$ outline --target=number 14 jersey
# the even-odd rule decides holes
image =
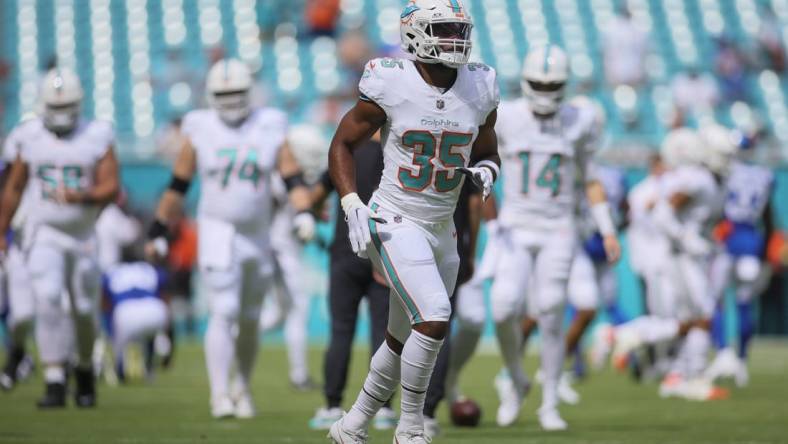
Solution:
[[[571,228],[576,207],[576,184],[588,181],[590,159],[596,147],[600,130],[596,121],[596,111],[593,107],[563,104],[555,115],[547,119],[539,119],[531,112],[526,99],[522,98],[501,104],[496,127],[503,170],[503,201],[499,216],[501,221],[509,226],[548,231],[559,228]]]
[[[497,107],[499,99],[494,70],[486,65],[470,64],[459,67],[455,84],[445,92],[425,83],[412,60],[393,59],[375,59],[368,62],[359,85],[362,100],[372,101],[382,108],[387,116],[387,121],[382,129],[381,138],[384,149],[384,169],[379,188],[373,197],[382,207],[416,221],[440,223],[452,218],[463,180],[462,174],[454,172],[454,168],[469,165],[472,146],[478,135],[479,126],[483,125],[491,112]]]
[[[231,223],[241,231],[256,231],[270,224],[272,210],[271,172],[276,168],[279,150],[286,140],[287,120],[285,114],[273,108],[256,109],[239,127],[231,127],[225,124],[213,109],[203,109],[190,112],[183,118],[182,133],[189,138],[197,157],[197,167],[201,181],[201,191],[197,215]]]

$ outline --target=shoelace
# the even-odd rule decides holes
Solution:
[[[431,443],[432,439],[429,437],[425,435],[423,430],[415,430],[413,431],[405,431],[404,433],[409,441],[413,439],[414,438],[419,438],[423,439],[423,441],[427,443]]]

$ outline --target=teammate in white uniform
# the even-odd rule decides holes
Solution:
[[[726,396],[726,392],[715,387],[702,375],[710,345],[709,328],[715,302],[709,284],[709,260],[713,245],[709,238],[711,227],[718,219],[722,202],[719,181],[726,173],[734,147],[729,131],[714,124],[697,132],[689,129],[676,130],[668,136],[663,144],[663,157],[672,168],[662,178],[662,198],[652,210],[655,225],[670,242],[670,259],[663,264],[665,269],[660,275],[658,291],[648,294],[657,298],[650,306],[663,307],[651,315],[639,317],[608,332],[609,339],[616,343],[613,358],[620,368],[630,352],[643,344],[657,344],[683,337],[678,354],[668,375],[659,389],[662,396],[681,396],[697,400],[716,399]]]
[[[100,275],[96,260],[95,222],[101,207],[114,200],[119,190],[118,167],[112,147],[114,136],[111,126],[103,122],[80,120],[79,115],[82,92],[79,80],[74,73],[64,69],[54,69],[45,76],[41,90],[42,116],[20,124],[9,137],[8,143],[17,145],[17,155],[5,188],[0,209],[0,232],[7,232],[26,186],[30,187],[33,200],[25,227],[23,246],[27,250],[28,269],[36,299],[36,340],[42,363],[45,367],[46,395],[37,403],[41,408],[65,406],[66,363],[70,360],[72,319],[76,335],[77,365],[74,372],[77,384],[75,402],[78,407],[93,407],[96,402],[91,356],[96,333],[95,322],[100,281]],[[72,311],[64,307],[62,296],[67,291]],[[7,250],[7,242],[2,237],[0,249],[4,254]]]
[[[732,164],[730,175],[726,183],[726,200],[724,206],[724,223],[729,229],[722,240],[726,249],[716,256],[712,270],[712,285],[717,301],[717,310],[715,314],[716,344],[720,349],[715,360],[706,372],[711,379],[723,376],[734,377],[738,385],[745,385],[749,380],[746,363],[748,347],[754,328],[752,302],[765,288],[771,274],[771,267],[764,263],[766,233],[770,233],[771,215],[769,204],[774,184],[774,175],[768,168],[744,161],[737,161]],[[728,346],[725,335],[722,310],[724,303],[724,293],[730,283],[735,287],[738,318],[738,353]],[[759,228],[762,220],[765,230]]]
[[[568,79],[568,61],[564,51],[555,46],[547,46],[530,52],[525,61],[522,82],[525,97],[502,105],[500,118],[496,127],[504,160],[504,174],[503,201],[498,221],[508,232],[509,246],[503,248],[492,289],[493,317],[504,361],[514,384],[514,389],[503,393],[497,417],[498,425],[509,426],[517,419],[528,385],[522,369],[520,322],[527,302],[529,314],[538,320],[542,338],[542,371],[544,378],[543,403],[539,411],[540,423],[545,430],[560,430],[568,427],[558,414],[557,386],[563,364],[564,348],[562,325],[563,310],[567,299],[567,283],[575,248],[576,231],[574,190],[576,177],[585,186],[591,214],[604,237],[604,247],[609,261],[616,261],[620,253],[616,232],[602,185],[587,174],[600,130],[595,124],[596,113],[593,108],[562,104],[565,85]]]
[[[96,229],[98,244],[98,259],[101,270],[106,271],[121,262],[121,253],[123,248],[131,244],[140,237],[141,228],[139,222],[133,217],[125,213],[117,202],[108,205],[101,211],[96,224]]]
[[[348,222],[351,247],[360,256],[369,256],[376,269],[386,277],[391,291],[389,319],[385,341],[372,358],[370,372],[356,401],[349,413],[330,427],[329,437],[336,443],[366,443],[368,422],[391,396],[398,384],[402,386],[401,415],[393,440],[400,444],[427,444],[422,413],[429,382],[439,350],[447,333],[451,307],[449,299],[456,283],[459,261],[453,214],[466,174],[488,196],[499,170],[495,124],[499,99],[495,71],[482,64],[469,64],[471,20],[460,0],[414,0],[403,9],[400,26],[402,46],[415,59],[376,59],[368,62],[359,85],[361,98],[342,120],[329,150],[329,168]],[[353,150],[381,127],[384,148],[384,170],[380,185],[367,207],[356,194]]]
[[[2,234],[10,239],[8,253],[2,268],[3,292],[0,296],[0,312],[6,311],[5,325],[8,336],[8,346],[6,362],[0,375],[0,389],[9,390],[15,386],[21,366],[26,358],[26,342],[33,328],[34,310],[34,299],[21,242],[24,237],[23,229],[31,201],[28,187],[13,220],[11,230]],[[12,165],[18,154],[18,145],[13,143],[9,140],[4,147],[2,159],[4,165],[3,172],[3,183],[7,179]]]
[[[173,168],[173,181],[162,197],[146,248],[149,256],[163,255],[166,250],[166,226],[174,210],[180,206],[193,176],[198,173],[201,179],[201,192],[197,217],[199,240],[198,260],[203,283],[208,292],[210,314],[205,338],[206,360],[211,391],[211,410],[214,417],[252,417],[256,414],[249,384],[258,346],[258,329],[262,300],[273,271],[273,264],[269,233],[273,207],[271,176],[277,170],[289,186],[291,202],[299,212],[293,221],[301,237],[310,237],[314,229],[314,218],[308,213],[309,195],[301,177],[298,166],[286,144],[286,118],[283,112],[270,108],[253,109],[249,104],[252,79],[249,69],[239,60],[227,59],[216,62],[207,75],[207,91],[212,108],[193,111],[184,116],[182,131],[186,138]],[[231,392],[232,369],[236,370],[235,386]]]

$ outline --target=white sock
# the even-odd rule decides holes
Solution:
[[[53,383],[64,384],[65,382],[65,371],[63,365],[46,365],[44,372],[44,378],[45,382],[49,384]]]
[[[287,314],[284,327],[284,336],[287,346],[291,381],[297,383],[305,382],[309,378],[307,358],[307,346],[308,308],[304,301],[294,301],[292,306]]]
[[[542,388],[543,394],[543,398],[542,405],[540,409],[544,411],[557,408],[558,406],[558,398],[557,389],[563,366],[564,354],[565,348],[562,327],[562,315],[563,311],[540,314],[538,317],[538,325],[542,340],[541,361],[541,367],[543,378]]]
[[[445,387],[447,395],[450,396],[457,393],[450,393],[456,390],[458,382],[459,375],[462,369],[474,353],[483,330],[475,325],[472,325],[459,321],[457,330],[450,343],[449,368],[446,376]]]
[[[235,340],[232,333],[233,323],[227,318],[217,315],[210,315],[207,328],[205,335],[205,354],[211,392],[212,398],[229,395],[229,382],[232,367],[235,361],[236,347]]]
[[[66,362],[70,359],[74,343],[74,327],[69,315],[61,308],[60,301],[54,302],[40,298],[36,302],[36,316],[34,328],[36,345],[42,362]]]
[[[711,339],[708,331],[700,328],[692,328],[688,333],[686,340],[687,356],[687,377],[691,378],[696,377],[702,374],[706,367],[709,350],[711,346]]]
[[[512,380],[517,387],[524,387],[529,383],[522,368],[522,357],[521,352],[522,348],[523,336],[519,326],[519,317],[513,317],[496,324],[496,333],[502,358]]]
[[[238,324],[238,334],[235,343],[238,364],[237,369],[238,371],[236,385],[237,389],[242,393],[249,392],[251,384],[250,383],[259,347],[259,325],[258,321],[259,317],[252,319],[242,319]]]
[[[401,362],[402,385],[400,422],[398,428],[402,429],[417,428],[423,429],[423,411],[426,394],[438,354],[444,340],[435,339],[420,333],[414,330],[404,344]]]
[[[344,429],[352,431],[362,431],[366,430],[370,419],[374,416],[384,403],[390,399],[400,381],[401,363],[401,357],[391,350],[385,341],[374,354],[370,364],[370,370],[358,398],[344,419]]]

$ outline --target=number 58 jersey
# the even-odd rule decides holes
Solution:
[[[499,98],[494,69],[480,64],[470,64],[459,67],[455,84],[445,92],[426,83],[411,60],[393,59],[375,59],[368,62],[359,85],[362,100],[373,101],[385,111],[387,119],[381,133],[384,155],[384,169],[379,188],[372,199],[389,211],[398,212],[411,220],[433,223],[445,222],[452,217],[464,177],[453,169],[469,165],[472,146],[478,135],[479,128],[498,104]]]
[[[276,167],[279,150],[285,141],[287,122],[285,114],[272,108],[256,109],[238,128],[227,126],[213,109],[203,109],[190,112],[185,116],[182,125],[182,132],[190,141],[196,153],[198,170],[201,181],[201,192],[197,215],[230,223],[242,232],[256,232],[270,223],[272,202],[271,175]]]
[[[555,115],[547,119],[539,119],[531,112],[526,99],[522,98],[501,104],[496,127],[503,170],[503,200],[499,217],[501,221],[509,226],[548,231],[558,228],[573,228],[576,203],[576,183],[588,181],[590,159],[596,147],[600,130],[596,121],[596,111],[593,107],[563,104]]]
[[[109,122],[81,120],[74,131],[67,136],[59,137],[47,130],[40,118],[34,118],[21,124],[9,134],[4,151],[5,158],[15,159],[18,154],[28,167],[28,182],[25,196],[29,196],[27,220],[26,224],[32,228],[31,233],[36,225],[48,225],[64,233],[81,238],[93,232],[100,208],[96,205],[60,203],[58,193],[65,189],[84,191],[93,186],[96,163],[111,149],[114,142],[114,132]]]

